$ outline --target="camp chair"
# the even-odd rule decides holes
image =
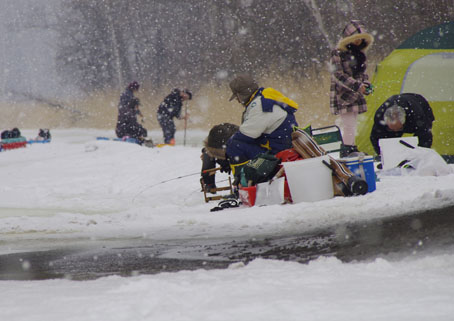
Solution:
[[[208,189],[202,178],[200,180],[202,191],[204,194],[204,198],[207,203],[210,201],[216,200],[220,200],[224,199],[233,194],[233,187],[232,185],[231,178],[229,175],[228,180],[228,186],[222,187],[213,188],[209,191]],[[227,191],[227,189],[230,193],[225,195],[207,196],[208,193],[212,192]],[[217,171],[221,169],[220,166],[219,168],[215,168],[206,170],[206,172],[213,173],[213,174]]]
[[[322,146],[324,150],[328,153],[339,152],[341,148],[341,144],[343,143],[341,132],[339,127],[335,125],[323,127],[317,128],[311,128],[311,134],[313,138],[317,143],[318,145]]]

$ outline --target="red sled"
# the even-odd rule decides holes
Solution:
[[[26,147],[27,142],[25,138],[23,137],[19,138],[17,138],[3,139],[1,142],[1,149],[4,150],[8,150],[15,149],[19,148]]]

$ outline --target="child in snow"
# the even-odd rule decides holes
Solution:
[[[335,115],[340,115],[343,126],[343,142],[340,153],[340,157],[346,157],[350,154],[358,151],[355,142],[357,115],[367,111],[367,106],[364,96],[370,93],[371,88],[366,71],[366,52],[373,42],[373,36],[366,32],[364,28],[359,21],[353,20],[343,29],[342,38],[331,53],[331,78],[330,101],[330,112]]]

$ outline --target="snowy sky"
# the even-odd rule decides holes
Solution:
[[[166,183],[159,182],[200,171],[200,154],[201,142],[207,133],[200,131],[188,132],[188,145],[182,147],[182,133],[178,133],[177,146],[151,149],[128,143],[95,140],[96,136],[114,136],[113,132],[81,129],[52,130],[53,142],[0,153],[0,253],[4,254],[32,250],[47,250],[76,239],[138,238],[160,240],[228,237],[232,238],[302,234],[335,224],[400,215],[417,210],[446,206],[454,204],[454,176],[381,176],[375,192],[360,197],[336,198],[318,202],[233,209],[215,213],[208,211],[216,204],[204,202],[197,174]],[[454,254],[444,249],[427,255],[418,253],[397,259],[383,258],[365,262],[344,263],[335,258],[320,258],[308,264],[258,259],[246,265],[238,263],[225,270],[203,270],[124,277],[106,277],[91,281],[54,280],[40,281],[1,281],[0,320],[274,320],[451,320],[454,312]],[[22,131],[26,137],[33,138],[38,133],[38,129]],[[162,139],[159,132],[151,132],[156,143]]]

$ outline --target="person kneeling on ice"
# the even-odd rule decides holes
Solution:
[[[386,138],[396,138],[401,137],[405,133],[410,133],[418,137],[418,145],[421,147],[431,148],[433,139],[432,130],[432,124],[435,119],[431,108],[428,102],[422,95],[411,93],[405,93],[398,95],[394,95],[387,99],[377,110],[374,117],[374,124],[370,136],[370,140],[377,155],[380,155],[379,139]]]
[[[121,95],[120,102],[118,108],[118,118],[116,128],[116,134],[118,138],[128,137],[137,139],[142,142],[147,135],[147,131],[142,125],[138,123],[137,119],[137,115],[142,116],[139,108],[140,102],[138,98],[134,97],[134,92],[138,91],[140,86],[135,80],[127,88],[125,92]]]
[[[285,96],[273,88],[267,88],[259,87],[257,83],[250,74],[241,74],[234,79],[229,83],[232,93],[230,101],[236,98],[238,102],[245,107],[242,117],[242,122],[238,130],[228,141],[226,145],[226,154],[231,166],[235,181],[234,185],[238,185],[240,170],[243,166],[260,154],[266,153],[275,154],[281,151],[292,147],[292,136],[293,128],[298,126],[294,114],[298,108],[298,104]]]
[[[206,190],[212,193],[216,193],[215,175],[215,171],[209,171],[216,168],[216,164],[220,165],[220,171],[230,174],[231,171],[229,162],[226,158],[226,144],[232,135],[238,132],[239,126],[228,123],[223,123],[213,127],[210,131],[208,136],[204,141],[204,146],[201,157],[202,163],[202,167],[201,178]]]

